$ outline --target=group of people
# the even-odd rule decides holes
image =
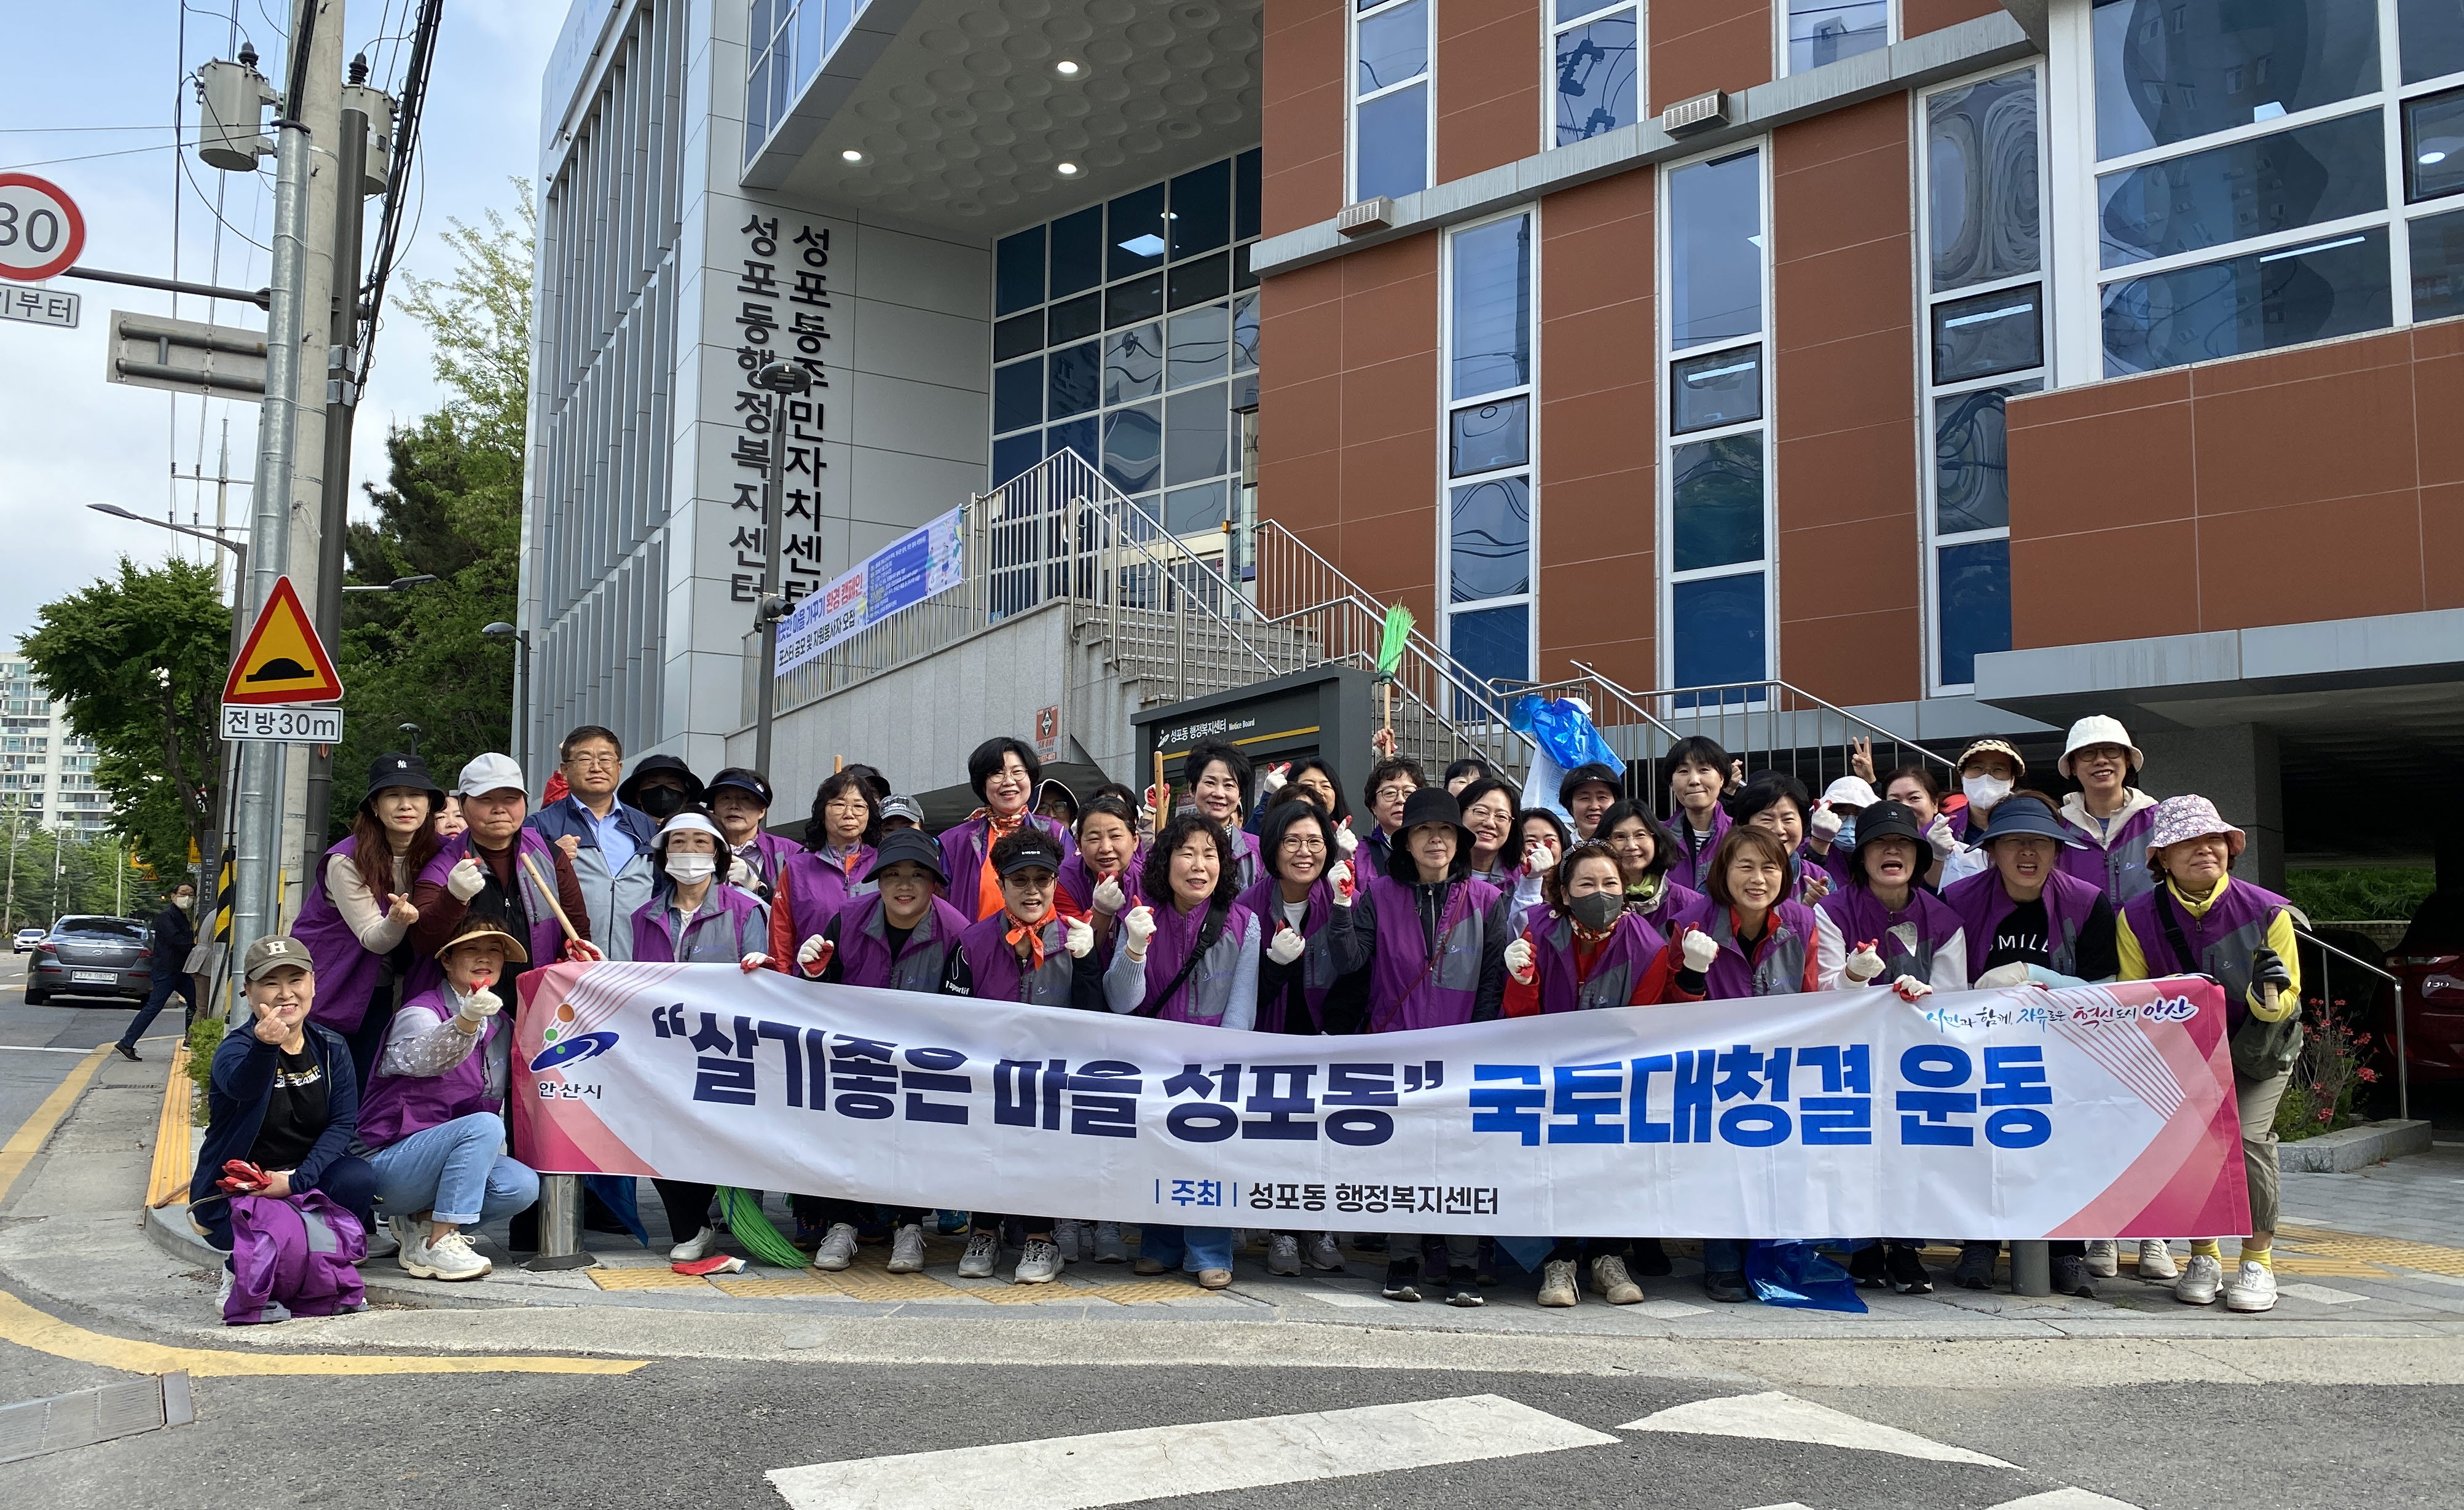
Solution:
[[[2027,762],[2007,740],[1977,740],[1940,777],[1923,762],[1877,774],[1864,748],[1818,798],[1784,771],[1751,774],[1708,737],[1680,739],[1661,763],[1665,791],[1640,791],[1607,764],[1568,772],[1552,806],[1524,806],[1518,788],[1475,759],[1432,777],[1383,738],[1354,816],[1333,764],[1315,755],[1259,772],[1238,745],[1210,740],[1186,753],[1179,798],[1110,783],[1083,796],[1047,779],[1023,740],[989,738],[967,762],[975,813],[933,837],[918,804],[868,765],[847,765],[818,785],[799,841],[764,828],[774,794],[761,772],[731,767],[704,781],[672,755],[625,762],[610,730],[577,728],[559,749],[564,794],[532,814],[521,771],[500,754],[473,758],[449,798],[407,755],[379,759],[350,836],[331,849],[291,936],[260,940],[244,967],[255,1025],[228,1039],[213,1066],[211,1129],[191,1210],[213,1232],[213,1178],[225,1157],[250,1160],[361,1215],[381,1207],[407,1271],[446,1280],[489,1272],[462,1230],[530,1207],[538,1179],[505,1142],[509,982],[557,957],[728,963],[812,981],[1012,1001],[1278,1034],[1373,1034],[1559,1012],[1854,989],[1888,990],[1912,1003],[1932,992],[2209,974],[2225,985],[2255,1229],[2229,1282],[2214,1240],[2196,1238],[2185,1264],[2159,1239],[2140,1242],[2137,1268],[2189,1302],[2269,1309],[2277,1192],[2273,1116],[2298,1040],[2298,964],[2288,903],[2229,871],[2246,839],[2203,797],[2153,799],[2136,785],[2144,757],[2117,720],[2091,716],[2072,727],[2057,767],[2077,789],[2060,800],[2028,785]],[[1118,1224],[975,1211],[957,1273],[991,1278],[1014,1242],[1014,1282],[1051,1282],[1070,1260],[1130,1261]],[[921,1270],[930,1190],[903,1208],[794,1193],[795,1239],[820,1270],[846,1269],[863,1241],[887,1239],[891,1272]],[[1673,1264],[1657,1237],[1555,1236],[1539,1278],[1541,1304],[1632,1303]],[[1496,1245],[1468,1236],[1354,1234],[1356,1249],[1385,1253],[1384,1296],[1478,1306]],[[1136,1273],[1188,1272],[1209,1289],[1231,1283],[1235,1232],[1147,1222],[1138,1229]],[[677,1262],[708,1258],[720,1236],[712,1186],[659,1180]],[[1882,1236],[1856,1247],[1849,1267],[1861,1283],[1929,1293],[1920,1240]],[[1270,1274],[1342,1268],[1339,1234],[1279,1230],[1266,1237]],[[2053,1244],[2056,1290],[2083,1295],[2120,1267],[2115,1241]],[[1702,1287],[1716,1302],[1751,1300],[1744,1240],[1704,1238]],[[2000,1243],[1964,1242],[1951,1282],[1990,1289]],[[629,1226],[629,1186],[604,1195]],[[438,831],[450,799],[468,827]]]

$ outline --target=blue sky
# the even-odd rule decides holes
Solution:
[[[276,74],[290,4],[280,0],[110,0],[110,4],[10,5],[11,84],[0,96],[0,170],[22,169],[53,180],[78,200],[88,227],[85,265],[165,275],[187,279],[251,289],[265,284],[272,174],[222,174],[187,158],[175,193],[174,98],[191,128],[195,110],[184,77],[206,59],[231,55],[233,19]],[[230,416],[232,476],[253,471],[255,405],[200,400],[104,382],[108,311],[172,314],[170,295],[63,278],[53,285],[83,295],[83,322],[74,331],[0,321],[0,536],[26,552],[0,580],[0,644],[13,645],[41,604],[111,571],[121,553],[143,560],[210,549],[165,532],[90,513],[85,504],[109,501],[144,515],[213,522],[213,491],[170,482],[169,471],[196,470],[215,471],[223,417]],[[397,277],[441,275],[452,263],[438,232],[515,203],[509,178],[534,176],[540,73],[565,11],[565,0],[448,0],[412,189],[416,225]],[[436,396],[424,335],[407,316],[389,313],[376,341],[376,366],[356,427],[353,488],[383,477],[385,429],[432,408]],[[379,83],[395,85],[407,61],[408,0],[350,0],[345,52],[367,51]],[[262,327],[258,310],[223,304],[221,321]],[[231,489],[230,516],[244,523],[250,494]],[[181,298],[178,315],[204,319],[204,301]],[[218,272],[214,195],[222,196]]]

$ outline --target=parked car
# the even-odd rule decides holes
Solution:
[[[2403,980],[2404,1025],[2409,1074],[2413,1084],[2464,1081],[2464,891],[2434,891],[2416,911],[2404,937],[2389,956],[2387,969]],[[2376,1016],[2381,1024],[2392,1027],[2392,992],[2382,987]]]
[[[45,930],[38,927],[31,927],[17,930],[14,936],[14,952],[23,954],[31,951],[45,935]]]
[[[67,915],[56,920],[48,933],[35,943],[24,996],[28,1005],[40,1005],[55,993],[145,999],[151,991],[150,925],[141,920],[102,915]]]

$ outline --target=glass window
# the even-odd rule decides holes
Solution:
[[[994,360],[1000,361],[1041,349],[1045,345],[1044,313],[1038,311],[999,321],[994,329]]]
[[[1103,327],[1104,296],[1099,294],[1089,294],[1052,305],[1048,312],[1047,343],[1055,345],[1066,344],[1096,335]]]
[[[1107,328],[1117,328],[1130,323],[1156,318],[1164,312],[1163,274],[1157,273],[1111,286],[1104,292]]]
[[[1229,253],[1219,252],[1174,267],[1169,274],[1170,306],[1175,309],[1221,297],[1228,292]]]
[[[2098,0],[2092,12],[2099,158],[2110,159],[2370,93],[2380,85],[2377,0]]]
[[[1672,588],[1672,620],[1674,627],[1674,676],[1679,687],[1709,687],[1764,680],[1766,636],[1763,573],[1749,573],[1679,582]]]
[[[1228,415],[1225,391],[1221,383],[1172,394],[1166,402],[1166,486],[1173,486],[1221,475],[1228,471]]]
[[[1927,102],[1928,208],[1932,288],[1937,293],[2038,271],[2039,247],[2036,100],[2034,70],[2030,69],[1932,96]]]
[[[1044,360],[1040,357],[994,370],[994,429],[1001,433],[1044,421]]]
[[[1529,216],[1520,215],[1455,234],[1453,239],[1452,359],[1451,394],[1456,400],[1522,385],[1529,382]]]
[[[1227,246],[1230,240],[1232,162],[1226,159],[1173,179],[1170,185],[1170,255],[1174,260]]]
[[[1933,383],[1947,383],[2043,365],[2040,286],[2034,284],[1959,299],[1939,301],[1933,305]]]
[[[2464,89],[2409,100],[2404,104],[2409,201],[2416,202],[2455,193],[2464,187]]]
[[[1686,572],[1760,559],[1764,554],[1764,493],[1763,437],[1759,431],[1671,448],[1673,571]]]
[[[2398,0],[2399,34],[2403,82],[2409,84],[2464,71],[2464,7],[2453,0]]]
[[[2464,210],[2416,219],[2409,224],[2412,295],[2416,321],[2464,315]]]
[[[1564,145],[1633,124],[1637,121],[1637,29],[1633,11],[1627,11],[1560,32],[1555,38],[1556,144]]]
[[[795,79],[799,89],[810,80],[821,59],[825,6],[823,0],[808,0],[799,8],[795,24]]]
[[[847,34],[858,7],[853,0],[828,0],[827,12],[827,38],[824,55],[834,50]]]
[[[1399,197],[1418,192],[1427,185],[1428,128],[1425,85],[1416,85],[1358,105],[1355,127],[1354,200],[1366,200],[1383,195]]]
[[[1111,201],[1108,208],[1108,243],[1106,252],[1106,278],[1116,279],[1162,266],[1167,249],[1166,186],[1160,183]]]
[[[1229,336],[1229,312],[1226,306],[1217,305],[1175,314],[1170,321],[1168,386],[1176,388],[1209,379],[1219,379],[1225,375]]]
[[[1258,366],[1258,348],[1260,322],[1257,295],[1251,294],[1233,300],[1232,366],[1236,372],[1254,371]]]
[[[1125,492],[1133,494],[1155,488],[1160,482],[1162,438],[1159,406],[1152,403],[1108,412],[1104,417],[1103,468],[1107,479]]]
[[[2008,650],[2012,646],[2010,593],[2009,541],[2005,538],[1943,547],[1939,552],[1939,652],[1942,681],[1947,685],[1973,683],[1976,655]]]
[[[1240,240],[1257,237],[1261,233],[1262,174],[1262,149],[1253,149],[1240,155],[1235,161],[1234,183],[1235,191],[1234,238]]]
[[[1165,495],[1163,523],[1170,533],[1183,536],[1220,530],[1228,516],[1225,510],[1226,485],[1222,479],[1198,486],[1177,490]]]
[[[1096,408],[1100,398],[1102,361],[1099,342],[1089,341],[1079,345],[1051,352],[1048,357],[1047,401],[1048,417],[1057,421]]]
[[[1074,450],[1079,457],[1091,463],[1100,455],[1099,420],[1090,416],[1086,418],[1049,427],[1046,431],[1045,454],[1052,455],[1066,449]]]
[[[2035,391],[2039,384],[2032,382],[1942,397],[1937,401],[1934,459],[1936,489],[1936,533],[1945,536],[2008,527],[2009,503],[2005,405],[2011,394]]]
[[[1888,45],[1888,0],[1788,0],[1789,73],[1800,73]]]
[[[1512,475],[1452,488],[1451,492],[1448,556],[1451,602],[1465,602],[1518,596],[1529,591],[1530,502],[1529,478]]]
[[[1749,149],[1722,159],[1679,168],[1668,175],[1672,346],[1680,349],[1711,340],[1752,334],[1761,330],[1762,269],[1761,192],[1758,149]]]
[[[1448,651],[1474,684],[1514,684],[1529,682],[1529,606],[1517,605],[1455,612],[1449,615]],[[1460,718],[1477,716],[1470,709],[1458,710]]]
[[[1042,435],[1040,431],[1029,431],[994,442],[992,453],[993,459],[992,485],[998,488],[1034,467],[1042,458]]]
[[[1450,424],[1450,476],[1461,476],[1523,465],[1529,461],[1528,426],[1528,397],[1518,396],[1483,405],[1454,410]]]
[[[1256,288],[1260,280],[1250,267],[1252,245],[1245,243],[1233,250],[1233,290],[1240,291]]]
[[[1111,405],[1154,396],[1161,391],[1163,358],[1161,326],[1151,323],[1113,333],[1105,339],[1104,403]]]
[[[2328,239],[2115,283],[2102,290],[2102,319],[2106,375],[2117,376],[2386,327],[2392,318],[2387,230],[2375,227]]]
[[[1356,94],[1364,97],[1428,73],[1429,56],[1426,0],[1409,0],[1358,22]]]
[[[1671,363],[1671,433],[1683,433],[1759,419],[1762,414],[1761,345],[1753,344]]]
[[[2386,208],[2383,113],[2373,111],[2190,153],[2098,179],[2102,266],[2112,268]]]
[[[1104,207],[1094,206],[1053,222],[1050,228],[1050,296],[1060,298],[1103,282],[1102,268]]]
[[[769,106],[769,59],[765,57],[755,65],[748,77],[746,103],[747,112],[745,155],[748,163],[757,155],[767,138],[770,120]]]

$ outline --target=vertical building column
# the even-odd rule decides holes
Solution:
[[[2243,724],[2200,729],[2132,729],[2133,736],[2146,758],[2139,782],[2140,788],[2158,798],[2196,793],[2211,799],[2227,821],[2246,831],[2249,844],[2233,872],[2268,888],[2281,891],[2285,881],[2285,852],[2278,742],[2276,731],[2265,725]]]

